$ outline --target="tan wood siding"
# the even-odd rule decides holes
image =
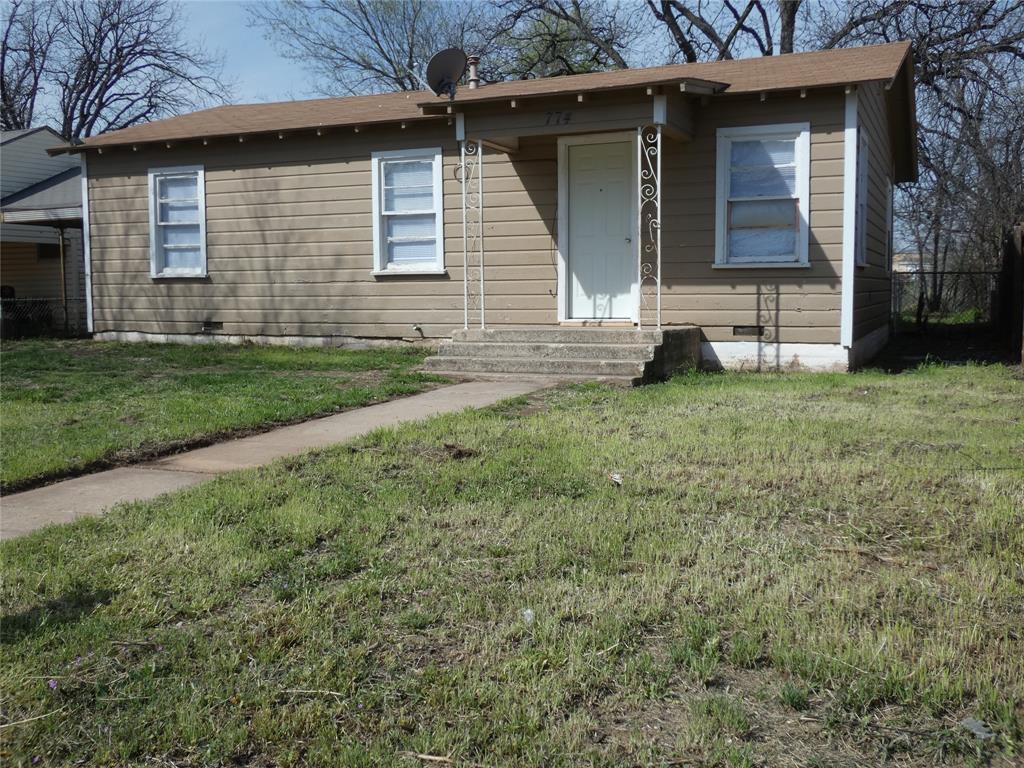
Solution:
[[[891,276],[887,268],[887,209],[888,203],[886,183],[892,176],[892,156],[884,90],[882,84],[867,84],[858,88],[858,122],[868,134],[869,147],[868,196],[866,245],[867,264],[856,268],[854,284],[854,339],[858,339],[889,323],[891,302]]]
[[[299,335],[414,336],[414,323],[428,337],[446,336],[463,322],[461,189],[457,179],[458,151],[453,127],[442,123],[310,137],[184,144],[176,147],[109,150],[90,159],[89,174],[96,330],[195,334],[206,319],[222,322],[225,335]],[[668,323],[697,323],[710,340],[733,340],[733,325],[767,324],[774,340],[798,343],[838,343],[842,224],[842,94],[838,91],[802,99],[798,95],[718,100],[694,109],[694,141],[682,143],[666,139],[663,172],[664,319]],[[810,269],[714,270],[715,131],[720,126],[806,121],[812,125],[811,167]],[[484,205],[488,323],[495,326],[557,322],[557,143],[554,136],[525,138],[511,157],[488,149],[484,156]],[[445,277],[372,277],[370,152],[414,146],[443,146],[445,259],[448,273]],[[204,164],[206,180],[208,279],[153,280],[149,276],[147,172],[150,167]]]
[[[706,106],[695,109],[695,135],[692,142],[666,141],[663,163],[663,320],[668,323],[694,323],[700,325],[708,341],[750,340],[733,334],[734,325],[765,325],[765,339],[789,343],[839,343],[839,304],[842,251],[843,96],[838,92],[801,99],[796,95],[770,95],[765,102],[752,98],[713,100]],[[714,269],[715,221],[716,132],[718,128],[809,121],[811,129],[809,268],[786,268]]]

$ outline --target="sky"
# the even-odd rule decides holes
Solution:
[[[244,103],[285,100],[313,96],[309,78],[298,64],[281,56],[269,42],[265,40],[260,29],[249,27],[245,0],[184,0],[183,9],[186,31],[195,41],[202,43],[209,52],[224,56],[224,79],[235,86],[229,103]]]

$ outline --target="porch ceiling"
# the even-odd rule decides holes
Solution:
[[[691,140],[693,135],[693,106],[687,94],[676,92],[663,93],[659,88],[652,87],[643,91],[585,94],[563,93],[542,98],[532,98],[524,103],[517,100],[473,104],[471,109],[457,104],[455,114],[460,125],[459,138],[478,140],[507,151],[516,151],[520,137],[556,136],[630,130],[652,125],[661,125],[666,136],[679,140]]]

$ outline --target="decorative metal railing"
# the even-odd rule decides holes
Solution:
[[[646,322],[660,329],[662,324],[661,299],[662,278],[661,233],[662,220],[661,187],[662,130],[660,125],[638,127],[638,241],[637,275],[639,296],[638,328],[642,328]]]
[[[458,171],[462,192],[463,229],[464,327],[469,328],[471,318],[478,309],[480,327],[485,328],[484,255],[483,203],[483,147],[480,141],[462,140],[461,145],[461,163]]]

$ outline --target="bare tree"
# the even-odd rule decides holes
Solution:
[[[482,79],[491,82],[513,78],[540,77],[628,66],[622,52],[633,20],[622,6],[587,0],[286,0],[252,5],[249,18],[287,56],[304,64],[317,78],[315,90],[328,95],[368,92],[374,90],[416,90],[424,87],[417,76],[433,53],[450,45],[484,55],[480,71]]]
[[[254,4],[249,10],[251,23],[262,28],[265,35],[277,45],[284,55],[302,63],[318,77],[316,90],[327,95],[362,93],[372,90],[417,90],[423,87],[417,77],[433,52],[449,46],[473,48],[478,46],[475,29],[484,27],[481,16],[487,10],[474,4],[428,0],[286,0]]]
[[[73,139],[122,128],[141,122],[226,99],[227,89],[218,76],[219,62],[185,39],[178,5],[167,0],[67,0],[55,6],[60,28],[51,57],[48,74],[57,89],[62,135]]]
[[[751,49],[761,56],[790,53],[794,51],[797,15],[803,0],[778,0],[770,5],[764,0],[748,0],[744,3],[735,3],[730,0],[715,2],[680,0],[646,0],[654,19],[666,29],[683,60],[689,63],[705,60],[728,60]]]
[[[31,127],[35,114],[37,100],[42,88],[49,53],[57,31],[54,6],[32,0],[12,0],[9,5],[0,42],[0,130],[13,130]]]
[[[501,0],[497,5],[503,13],[500,32],[491,39],[491,45],[505,52],[506,65],[495,72],[494,79],[533,77],[627,68],[626,50],[642,31],[642,23],[627,5],[586,0]]]
[[[1001,245],[1008,229],[1024,218],[1024,195],[1021,158],[1024,147],[1024,116],[1020,107],[1024,93],[1024,3],[993,0],[857,0],[821,15],[812,36],[821,47],[852,46],[910,38],[913,44],[918,110],[918,152],[922,176],[916,187],[903,189],[897,206],[905,237],[917,249],[920,270],[930,276],[922,282],[921,311],[940,309],[947,286],[943,276],[947,270],[996,269]]]

